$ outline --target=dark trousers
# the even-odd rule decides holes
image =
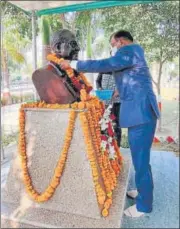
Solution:
[[[120,126],[119,119],[120,107],[120,103],[113,103],[112,113],[116,116],[116,121],[115,119],[116,125],[114,129],[116,135],[117,141],[118,146],[120,147],[121,141],[121,136],[122,132]]]
[[[136,199],[136,205],[138,210],[144,212],[148,213],[152,211],[153,195],[153,180],[151,171],[150,160],[150,151],[152,144],[155,132],[157,119],[155,117],[149,122],[144,124],[131,127],[128,128],[128,137],[132,158],[132,159],[135,171],[135,178],[136,186],[138,191],[138,195]]]

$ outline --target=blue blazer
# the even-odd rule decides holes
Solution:
[[[82,72],[102,73],[109,72],[113,72],[116,84],[117,89],[118,89],[121,101],[120,116],[120,126],[123,128],[134,126],[146,123],[150,121],[154,118],[159,118],[160,115],[156,98],[152,88],[152,79],[145,58],[143,49],[140,45],[136,44],[131,44],[123,47],[118,50],[115,56],[105,59],[101,60],[97,60],[77,61],[77,71]]]

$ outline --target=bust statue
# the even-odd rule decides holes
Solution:
[[[56,53],[57,57],[63,57],[64,59],[73,60],[77,60],[78,58],[78,54],[80,50],[79,46],[78,45],[74,34],[70,31],[66,29],[64,29],[60,31],[54,33],[51,39],[51,48],[54,53]]]
[[[50,61],[47,65],[42,68],[38,69],[33,73],[32,78],[33,83],[39,95],[40,99],[50,104],[58,103],[61,104],[65,104],[72,103],[76,101],[80,101],[80,90],[73,83],[71,79],[70,79],[65,71],[61,69],[59,65],[52,61]],[[69,60],[77,60],[80,49],[77,42],[74,34],[70,31],[66,29],[62,29],[61,31],[55,32],[51,38],[51,42],[50,46],[53,54],[54,53],[57,58],[63,58]],[[74,70],[74,76],[77,77],[79,73]],[[81,84],[85,83],[82,80]]]

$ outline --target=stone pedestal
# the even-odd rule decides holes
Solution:
[[[128,157],[124,159],[124,169],[119,178],[118,185],[113,194],[113,203],[110,210],[110,214],[107,218],[103,218],[98,205],[92,177],[92,173],[89,161],[87,157],[85,144],[79,118],[76,119],[74,133],[66,164],[61,181],[54,195],[48,202],[42,203],[35,203],[27,194],[24,187],[21,171],[20,160],[16,151],[13,159],[6,185],[2,193],[2,227],[11,227],[23,228],[27,227],[48,228],[70,228],[74,227],[79,228],[118,228],[120,225],[124,203],[130,165],[131,163]],[[26,109],[26,124],[25,128],[26,132],[28,162],[29,171],[32,178],[33,184],[37,191],[43,192],[49,184],[61,152],[65,133],[69,119],[69,110],[33,109]]]

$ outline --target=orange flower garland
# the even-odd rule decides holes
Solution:
[[[65,70],[67,74],[72,81],[74,81],[75,84],[79,84],[78,85],[80,88],[81,86],[79,83],[80,80],[84,82],[84,84],[85,88],[84,88],[88,93],[92,90],[92,86],[88,81],[86,77],[85,77],[83,73],[79,73],[78,77],[75,77],[74,74],[74,70],[71,68],[69,68]],[[47,56],[47,60],[52,61],[57,64],[59,64],[65,59],[56,57],[56,54],[50,54]],[[78,79],[78,83],[77,81]],[[82,86],[83,88],[83,85]]]
[[[103,207],[102,214],[105,218],[109,213],[109,209],[112,203],[112,192],[117,184],[117,176],[119,175],[112,166],[110,161],[107,155],[107,153],[100,150],[101,137],[99,121],[103,111],[103,108],[100,101],[95,98],[91,98],[91,100],[85,102],[84,103],[83,107],[88,109],[89,110],[85,113],[81,114],[81,122],[84,134],[86,145],[87,143],[87,149],[88,155],[90,155],[95,158],[93,155],[97,154],[98,162],[105,187],[105,190],[102,191],[102,187],[99,186],[95,180],[94,181],[98,202],[101,206],[103,203]],[[93,146],[92,148],[92,142],[89,141],[89,139],[92,139],[94,148]],[[93,172],[93,168],[94,169],[92,165],[91,166]],[[98,188],[96,190],[97,184]],[[94,174],[93,173],[93,177],[94,179]],[[82,104],[83,102],[81,102],[81,106]],[[113,159],[114,163],[116,163]],[[103,194],[106,193],[106,195]]]
[[[83,131],[86,145],[87,147],[87,155],[90,162],[91,167],[92,169],[93,179],[95,187],[95,192],[96,190],[97,197],[99,204],[103,204],[105,200],[105,193],[100,185],[98,181],[99,179],[97,164],[95,156],[94,148],[92,143],[90,139],[91,139],[91,135],[90,135],[88,122],[86,116],[87,115],[83,112],[82,111],[79,115]]]
[[[40,104],[36,103],[37,104],[23,105],[22,106],[20,110],[19,122],[20,126],[19,145],[19,152],[21,160],[21,164],[23,172],[23,178],[26,190],[29,195],[37,202],[43,202],[49,200],[53,195],[60,182],[61,177],[64,169],[68,151],[70,146],[74,128],[74,126],[76,118],[76,112],[72,110],[70,113],[69,122],[65,137],[64,143],[62,151],[60,155],[61,155],[58,162],[52,179],[49,185],[45,191],[43,193],[39,194],[34,188],[32,184],[32,182],[28,169],[28,161],[26,151],[25,130],[25,111],[22,109],[25,107],[29,107],[38,105],[38,107],[41,107],[46,104],[39,103]]]
[[[21,105],[19,121],[20,121],[20,131],[19,150],[21,159],[24,181],[26,189],[29,194],[35,201],[39,202],[43,202],[49,200],[53,195],[56,189],[59,184],[63,171],[68,151],[72,137],[76,115],[74,109],[78,109],[82,110],[79,115],[81,122],[87,149],[88,158],[90,162],[94,184],[98,202],[102,208],[102,214],[105,218],[109,213],[109,209],[112,204],[112,193],[117,183],[117,177],[119,173],[117,175],[112,165],[113,162],[109,160],[108,156],[106,152],[101,151],[100,147],[101,143],[101,132],[99,122],[100,118],[102,115],[103,109],[102,104],[97,98],[92,96],[88,100],[65,105],[55,104],[47,104],[44,102],[39,102]],[[47,188],[44,193],[40,194],[33,188],[29,172],[28,171],[26,150],[25,135],[25,112],[22,108],[37,108],[64,109],[71,108],[70,114],[70,118],[69,123],[65,137],[65,142],[63,147],[63,151],[59,160],[53,177],[50,184]],[[120,154],[118,146],[115,141],[115,147],[117,155],[118,160],[116,162],[121,166],[122,162],[122,158]],[[84,100],[88,97],[85,94],[81,93],[81,99]],[[100,185],[100,176],[102,176],[104,187]],[[87,111],[83,111],[86,107]],[[88,140],[92,138],[92,142]]]
[[[92,171],[92,175],[98,202],[102,210],[102,216],[107,217],[109,213],[109,209],[112,204],[112,193],[117,184],[117,178],[120,172],[122,165],[122,158],[116,141],[113,140],[116,156],[114,160],[110,160],[108,156],[108,151],[103,151],[101,148],[101,129],[99,122],[105,110],[104,105],[97,97],[88,95],[88,91],[91,87],[85,76],[81,72],[76,79],[84,81],[85,85],[82,85],[80,92],[81,102],[76,102],[72,104],[47,104],[44,102],[39,102],[21,105],[19,120],[20,127],[19,144],[19,151],[23,173],[23,177],[26,189],[29,195],[37,202],[43,202],[49,200],[53,195],[60,182],[61,177],[62,175],[71,141],[76,118],[76,109],[80,109],[79,116],[81,123],[87,150],[87,154]],[[28,169],[28,161],[26,153],[25,128],[25,112],[23,108],[39,108],[62,109],[71,109],[68,127],[65,136],[64,146],[52,179],[46,190],[40,194],[34,189]],[[58,59],[55,54],[50,54],[47,59],[59,64],[64,60],[62,59]],[[75,76],[73,69],[68,69],[66,72],[70,78]],[[99,183],[102,176],[103,184]]]

